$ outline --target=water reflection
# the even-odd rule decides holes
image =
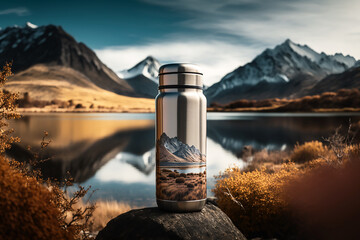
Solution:
[[[24,161],[30,158],[30,154],[26,146],[33,146],[33,151],[38,151],[44,130],[49,131],[49,136],[52,141],[45,151],[41,152],[41,158],[52,158],[41,165],[44,176],[62,179],[69,170],[75,181],[87,185],[91,185],[98,190],[93,197],[112,200],[126,201],[133,205],[144,206],[155,206],[155,185],[154,114],[33,114],[12,122],[11,124],[16,130],[15,134],[22,138],[22,142],[13,146],[8,154]],[[244,146],[250,145],[254,148],[259,150],[264,148],[281,150],[292,147],[296,142],[302,142],[315,139],[321,140],[323,136],[327,136],[339,125],[347,126],[350,116],[332,116],[324,115],[316,116],[312,115],[306,116],[288,115],[284,116],[257,114],[235,114],[209,113],[208,118],[208,151],[207,155],[208,195],[216,182],[213,176],[224,170],[231,165],[236,164],[242,166],[246,164],[241,159]],[[351,116],[353,122],[360,120],[358,115]]]
[[[306,141],[315,140],[322,141],[324,137],[328,137],[339,126],[343,126],[345,130],[349,124],[349,118],[352,122],[356,122],[360,119],[358,115],[344,116],[339,115],[331,116],[325,115],[311,116],[305,116],[301,115],[297,116],[266,116],[258,115],[242,116],[241,120],[233,119],[208,121],[208,137],[220,144],[225,149],[233,153],[236,157],[240,158],[243,150],[244,146],[252,146],[255,150],[260,150],[265,148],[269,150],[284,150],[288,148],[292,148],[297,142],[302,143]]]

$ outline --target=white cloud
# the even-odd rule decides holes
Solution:
[[[182,22],[182,26],[188,27],[219,34],[228,34],[240,39],[243,38],[248,42],[256,42],[266,47],[271,47],[280,43],[285,39],[289,38],[296,42],[308,45],[318,51],[323,51],[330,54],[341,52],[345,54],[349,54],[359,59],[360,57],[360,16],[359,12],[360,6],[360,1],[356,0],[304,0],[298,1],[274,0],[270,1],[262,0],[230,0],[218,1],[196,0],[196,2],[189,0],[174,1],[160,0],[142,0],[154,4],[170,8],[174,10],[186,11],[189,16],[188,20]],[[258,49],[259,52],[264,49]]]
[[[199,64],[204,70],[206,84],[210,85],[220,80],[225,74],[250,61],[266,48],[271,48],[289,38],[297,43],[306,44],[318,52],[325,52],[330,55],[338,52],[351,55],[358,59],[360,58],[360,16],[358,12],[360,8],[360,1],[350,0],[339,1],[335,0],[310,0],[296,1],[276,0],[272,1],[254,0],[229,0],[219,1],[197,0],[195,4],[193,0],[172,1],[162,0],[142,0],[152,4],[156,4],[181,12],[188,20],[178,23],[183,28],[200,30],[190,38],[186,36],[171,32],[166,40],[139,45],[112,47],[96,50],[97,54],[108,66],[117,71],[131,67],[150,54],[161,61],[161,63],[176,62],[190,62]],[[220,40],[219,36],[228,36]]]
[[[2,10],[0,10],[0,15],[16,14],[16,15],[20,16],[24,16],[29,14],[30,12],[27,8],[23,7],[17,7],[19,8],[14,8]]]
[[[266,46],[273,46],[283,41],[284,39],[289,38],[296,42],[308,45],[318,51],[323,51],[329,54],[333,54],[339,52],[352,55],[357,58],[360,58],[360,24],[360,14],[358,14],[360,7],[360,2],[329,1],[323,4],[315,3],[298,2],[292,10],[275,12],[259,12],[259,18],[251,18],[235,17],[216,19],[208,21],[202,21],[194,20],[188,25],[198,29],[206,29],[241,37],[246,37],[255,41],[263,43]]]
[[[201,68],[204,74],[204,80],[206,85],[210,85],[220,80],[226,74],[243,64],[249,61],[260,52],[256,49],[243,45],[221,41],[208,41],[176,39],[170,39],[163,42],[150,43],[143,45],[121,46],[110,47],[95,50],[96,54],[105,64],[116,72],[130,68],[143,59],[150,55],[156,58],[163,64],[174,62],[188,62],[198,64]]]

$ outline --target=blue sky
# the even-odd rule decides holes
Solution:
[[[324,51],[329,54],[340,52],[360,58],[360,1],[354,0],[339,1],[331,0],[235,0],[186,0],[172,1],[164,0],[100,1],[84,1],[80,0],[66,1],[24,1],[14,0],[1,3],[0,11],[0,28],[15,25],[23,25],[28,21],[38,25],[54,24],[60,25],[79,41],[83,42],[93,49],[104,62],[115,71],[129,68],[148,55],[152,55],[162,63],[175,62],[191,62],[199,64],[205,73],[206,81],[208,85],[217,81],[228,72],[249,61],[266,48],[282,43],[288,37],[295,42],[308,45],[318,52]]]

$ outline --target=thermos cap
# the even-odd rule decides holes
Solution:
[[[187,63],[176,63],[172,64],[167,64],[160,67],[159,71],[159,75],[168,74],[185,73],[189,73],[198,74],[202,75],[202,74],[198,66],[193,64]]]
[[[202,89],[203,85],[202,80],[202,74],[198,66],[193,64],[185,63],[176,63],[172,64],[167,64],[160,67],[159,72],[159,89],[172,88],[191,88]]]

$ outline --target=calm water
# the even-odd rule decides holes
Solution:
[[[32,146],[33,151],[38,151],[44,130],[49,132],[49,137],[52,141],[46,150],[40,153],[43,158],[52,157],[41,166],[44,175],[61,179],[69,171],[76,181],[86,186],[90,185],[97,190],[93,196],[92,200],[99,199],[124,201],[136,206],[155,206],[155,189],[154,114],[69,114],[31,114],[10,123],[16,130],[15,134],[21,137],[22,142],[14,147],[10,154],[21,160],[29,159],[28,145]],[[338,126],[348,126],[349,120],[356,122],[360,120],[360,114],[277,114],[247,113],[208,113],[208,146],[207,157],[208,195],[215,184],[214,176],[228,167],[235,165],[242,167],[248,164],[241,159],[242,147],[249,145],[258,150],[265,148],[272,150],[288,150],[297,142],[301,143],[310,140],[319,140],[330,135]]]

